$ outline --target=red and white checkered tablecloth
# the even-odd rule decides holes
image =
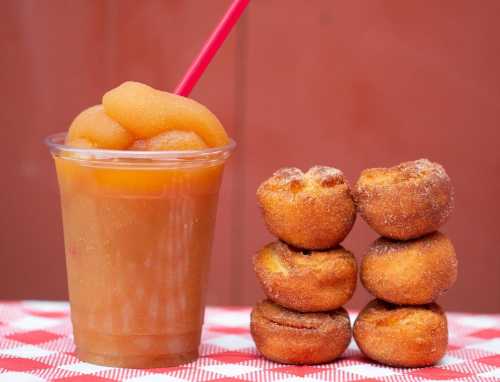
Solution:
[[[75,356],[71,333],[68,304],[61,302],[24,301],[0,303],[0,382],[77,381],[164,381],[171,382],[194,381],[257,381],[267,382],[318,381],[434,381],[438,380],[469,381],[500,381],[500,315],[448,314],[450,335],[448,352],[440,364],[434,367],[414,369],[401,369],[382,366],[363,358],[353,341],[341,359],[332,363],[318,366],[292,366],[282,365],[265,360],[257,352],[249,332],[249,308],[227,308],[211,307],[207,309],[201,348],[201,356],[196,362],[178,367],[172,368],[141,370],[105,367],[80,362]]]

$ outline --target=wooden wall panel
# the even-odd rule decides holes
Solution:
[[[500,111],[500,52],[496,49],[500,26],[496,19],[500,9],[498,1],[446,0],[434,2],[386,0],[316,1],[253,0],[249,10],[192,94],[218,115],[239,145],[229,164],[222,190],[208,299],[213,304],[250,304],[262,296],[250,266],[253,253],[272,238],[265,230],[254,198],[257,185],[279,167],[294,165],[305,169],[314,164],[331,164],[343,170],[352,184],[364,167],[394,164],[425,156],[444,164],[456,185],[456,212],[444,230],[455,243],[460,263],[459,282],[441,301],[448,309],[491,312],[500,311],[499,247],[496,243],[500,160],[498,151]],[[5,0],[0,18],[0,79],[2,86],[0,115],[3,165],[0,229],[0,298],[66,298],[60,213],[54,169],[42,139],[49,133],[64,130],[78,111],[97,102],[104,91],[128,79],[139,80],[161,88],[172,89],[227,6],[230,0],[197,1],[191,0],[85,0],[65,1]],[[365,247],[377,236],[359,219],[345,244],[359,259]],[[350,306],[360,308],[369,298],[360,285]]]
[[[494,254],[500,249],[495,239],[497,227],[500,157],[498,148],[500,112],[500,51],[495,48],[500,30],[496,17],[500,10],[500,2],[482,1],[480,7],[473,1],[328,1],[290,1],[284,11],[283,1],[254,1],[248,21],[246,64],[247,81],[244,160],[245,188],[243,199],[245,225],[255,229],[244,231],[242,253],[251,253],[271,239],[263,226],[255,204],[254,189],[278,167],[294,165],[305,169],[314,164],[328,164],[342,169],[353,184],[362,168],[389,165],[425,156],[444,165],[456,185],[456,210],[450,222],[443,229],[455,243],[460,263],[459,281],[441,301],[446,308],[476,311],[500,311],[500,258]],[[345,244],[359,259],[367,245],[376,237],[360,218]],[[242,290],[241,302],[249,303],[261,295],[251,271],[249,257],[241,268],[246,288]],[[358,290],[349,306],[360,307],[370,298],[359,285]]]
[[[4,106],[1,115],[1,140],[9,143],[2,153],[5,175],[2,182],[2,211],[0,239],[0,298],[67,298],[61,220],[55,173],[47,148],[42,143],[44,137],[51,133],[65,130],[75,115],[85,108],[98,102],[104,91],[128,79],[142,81],[160,88],[173,89],[215,24],[226,9],[228,2],[146,1],[64,1],[14,1],[5,1],[6,11],[1,17],[1,49],[7,54],[1,58],[2,86],[7,89],[0,97]],[[231,36],[191,96],[211,107],[224,123],[229,132],[233,135],[234,109],[235,35]],[[229,228],[235,225],[230,214],[233,195],[231,189],[234,167],[229,163],[222,191],[221,205],[212,268],[227,272],[227,264],[231,263],[229,243],[225,238],[230,237]],[[218,277],[216,272],[211,277],[208,299],[213,303],[227,303],[232,289],[229,277]]]

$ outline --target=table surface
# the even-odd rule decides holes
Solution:
[[[387,367],[373,363],[363,357],[353,341],[342,357],[333,363],[315,366],[296,366],[282,365],[265,360],[258,354],[249,332],[249,308],[207,307],[200,357],[197,361],[180,367],[159,369],[140,370],[105,367],[80,362],[75,356],[72,338],[68,304],[63,302],[32,301],[0,302],[0,382],[35,381],[155,381],[179,382],[184,381],[260,381],[265,382],[290,381],[406,381],[452,380],[457,381],[500,381],[500,315],[485,315],[454,313],[448,313],[449,329],[449,347],[446,355],[439,365],[434,367],[411,369],[402,369]]]

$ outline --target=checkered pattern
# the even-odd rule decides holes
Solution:
[[[249,308],[208,308],[202,341],[200,358],[193,363],[173,368],[141,370],[112,368],[83,363],[75,357],[68,314],[69,310],[67,303],[31,301],[0,303],[0,382],[78,381],[95,382],[127,381],[134,382],[153,381],[179,382],[188,381],[260,381],[264,382],[323,381],[406,381],[500,381],[500,315],[448,314],[450,334],[449,348],[446,356],[439,365],[430,368],[408,369],[392,368],[373,363],[363,358],[353,341],[343,356],[335,362],[323,365],[302,367],[282,365],[268,361],[258,355],[249,332]]]

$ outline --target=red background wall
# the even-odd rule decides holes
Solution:
[[[460,262],[459,281],[441,301],[447,309],[488,312],[500,311],[500,263],[498,235],[499,195],[500,51],[498,47],[500,3],[495,0],[387,1],[277,0],[254,0],[245,16],[191,96],[215,111],[239,146],[228,166],[223,187],[209,289],[210,304],[250,304],[262,295],[251,269],[251,255],[271,238],[262,225],[254,196],[257,185],[279,167],[293,165],[305,169],[314,164],[332,165],[343,170],[353,184],[362,168],[395,164],[424,156],[444,164],[456,187],[456,211],[444,230],[454,241]],[[63,244],[55,172],[42,138],[50,133],[65,130],[74,116],[82,109],[98,102],[103,92],[127,79],[139,80],[160,88],[171,90],[230,1],[160,0],[137,1],[59,0],[45,1],[3,0],[0,18],[0,136],[1,142],[0,299],[27,298],[66,298]],[[365,247],[376,237],[359,218],[345,245],[360,258]],[[369,297],[360,286],[349,306],[359,308]]]

